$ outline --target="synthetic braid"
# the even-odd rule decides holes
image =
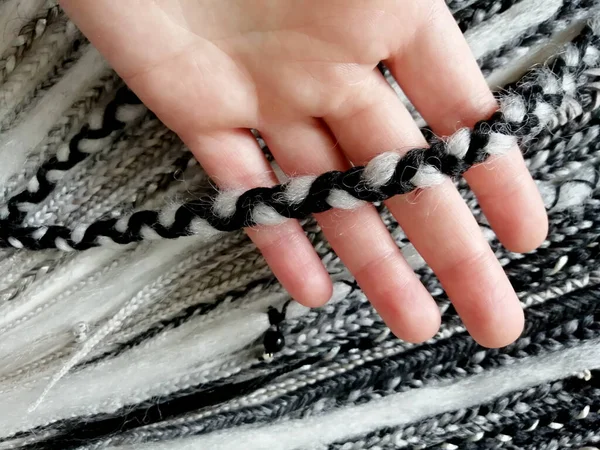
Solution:
[[[13,175],[0,189],[0,203],[4,205],[12,196],[17,194],[26,188],[27,181],[33,177],[42,163],[52,155],[55,155],[59,148],[67,142],[80,131],[83,124],[89,120],[89,113],[104,103],[107,99],[111,100],[121,83],[120,78],[111,71],[101,76],[62,116],[39,145],[36,158],[27,158],[21,171]]]
[[[0,228],[8,227],[21,223],[26,214],[20,206],[26,203],[39,203],[52,192],[57,182],[65,172],[69,170],[89,156],[96,149],[86,147],[86,141],[102,139],[123,128],[126,123],[139,116],[139,114],[123,114],[123,109],[132,106],[141,108],[141,101],[128,89],[124,87],[119,89],[114,99],[107,106],[103,115],[102,124],[97,128],[92,128],[87,124],[82,127],[79,132],[71,140],[68,147],[60,150],[57,154],[42,165],[23,191],[15,195],[8,200],[3,220],[0,220]]]
[[[490,74],[495,70],[525,55],[538,45],[542,43],[550,41],[555,35],[567,28],[575,22],[581,20],[585,17],[589,17],[598,11],[598,4],[597,0],[568,0],[547,20],[531,27],[526,31],[501,47],[479,59],[479,64],[482,71],[486,76]]]
[[[11,73],[0,87],[0,120],[3,120],[6,114],[18,106],[29,91],[44,80],[56,65],[65,55],[72,46],[73,40],[82,36],[73,24],[65,19],[54,23],[40,39],[35,42],[30,51],[26,54],[21,62]]]
[[[65,250],[83,250],[100,245],[107,240],[120,244],[126,244],[151,238],[175,238],[195,234],[231,231],[256,225],[273,225],[288,219],[302,219],[313,213],[323,212],[333,208],[353,209],[365,202],[383,201],[393,196],[436,185],[444,181],[446,177],[458,178],[472,166],[484,162],[489,156],[502,154],[517,144],[532,138],[546,127],[554,127],[560,120],[555,111],[566,101],[575,97],[583,105],[598,102],[599,83],[600,41],[593,27],[586,27],[579,37],[568,46],[567,51],[546,68],[533,73],[520,84],[500,97],[500,109],[488,119],[478,122],[472,129],[462,128],[446,140],[430,139],[430,148],[412,149],[402,156],[395,152],[383,153],[372,160],[367,166],[355,167],[345,172],[333,171],[317,176],[307,176],[295,178],[284,184],[271,187],[258,187],[245,192],[221,192],[214,198],[191,201],[169,211],[138,211],[125,218],[101,220],[72,230],[64,226],[32,227],[15,226],[5,222],[0,229],[0,246],[33,249],[58,248]]]
[[[455,19],[460,28],[463,33],[474,26],[478,25],[492,17],[505,11],[520,0],[480,0],[458,11],[454,15]]]
[[[0,85],[20,62],[36,40],[40,38],[45,32],[49,25],[64,17],[59,6],[51,2],[42,13],[37,16],[23,26],[14,40],[11,47],[0,58]]]
[[[66,52],[63,59],[48,73],[48,77],[41,83],[22,97],[22,100],[8,113],[0,120],[0,133],[4,133],[14,126],[21,117],[25,116],[35,108],[38,102],[57,82],[61,80],[68,71],[78,62],[87,46],[87,44],[82,44],[81,39],[75,39]]]

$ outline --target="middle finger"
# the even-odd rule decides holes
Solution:
[[[395,335],[407,341],[420,342],[430,338],[438,331],[440,318],[438,308],[427,291],[410,268],[374,207],[368,203],[354,210],[332,210],[315,215],[327,239],[336,253],[352,273],[371,302]],[[270,124],[262,132],[279,165],[289,175],[317,174],[331,170],[345,170],[348,163],[329,131],[318,119],[308,119],[291,123]]]
[[[483,236],[475,219],[450,180],[445,178],[435,186],[414,194],[392,197],[386,204],[413,244],[437,275],[470,333],[481,344],[488,347],[497,347],[509,344],[519,336],[523,327],[523,313],[515,293],[501,266]],[[378,80],[371,83],[372,92],[367,96],[356,94],[355,98],[372,98],[369,104],[350,104],[343,110],[339,110],[325,119],[348,156],[356,164],[364,165],[378,154],[396,149],[401,154],[412,148],[424,148],[426,143],[419,129],[406,109],[380,74],[374,73]],[[428,181],[437,182],[429,176]]]

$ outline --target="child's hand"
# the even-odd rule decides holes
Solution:
[[[444,135],[489,116],[497,106],[455,22],[441,0],[62,0],[63,7],[141,99],[187,143],[205,169],[222,188],[248,188],[277,182],[249,129],[258,128],[282,169],[291,175],[315,174],[365,163],[379,153],[395,149],[401,152],[424,145],[423,137],[404,106],[376,69],[378,62],[385,61],[410,99],[437,134]],[[417,249],[435,271],[475,340],[486,346],[504,346],[518,337],[523,327],[523,313],[511,285],[451,181],[418,194],[392,198],[387,205]],[[409,341],[423,341],[437,332],[440,319],[436,305],[411,270],[372,205],[353,211],[333,210],[317,217],[331,244],[394,333]],[[495,232],[509,249],[521,252],[530,251],[542,242],[548,229],[543,203],[516,147],[509,155],[470,170],[466,176]],[[282,283],[299,302],[313,307],[324,303],[331,294],[331,280],[298,223],[290,221],[276,227],[247,230]]]

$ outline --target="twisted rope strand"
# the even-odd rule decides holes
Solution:
[[[21,171],[12,175],[4,185],[0,187],[0,203],[5,205],[13,195],[16,195],[25,189],[28,181],[34,176],[41,165],[72,139],[79,133],[83,124],[93,119],[100,107],[112,100],[121,82],[117,75],[111,72],[107,72],[98,79],[63,115],[48,133],[46,138],[40,143],[35,156],[27,159]]]
[[[58,248],[65,250],[83,250],[100,245],[108,240],[121,245],[157,237],[171,239],[190,235],[222,231],[229,232],[257,225],[274,225],[289,219],[303,219],[312,214],[326,211],[334,208],[353,209],[366,202],[377,202],[439,184],[447,177],[457,178],[473,166],[483,162],[492,155],[501,155],[517,144],[532,138],[546,127],[559,120],[555,112],[566,99],[576,97],[583,103],[597,101],[600,52],[595,27],[587,27],[570,47],[549,66],[533,74],[520,85],[500,97],[500,109],[488,119],[478,122],[472,129],[464,128],[459,130],[447,140],[430,139],[430,148],[415,148],[402,155],[395,152],[387,152],[376,157],[366,166],[354,167],[345,172],[333,171],[317,176],[307,176],[295,178],[284,184],[268,187],[259,187],[243,192],[221,192],[214,198],[194,200],[167,211],[139,211],[120,219],[114,218],[97,221],[87,226],[83,225],[72,230],[65,226],[25,227],[4,224],[0,229],[0,247],[10,247],[36,249]],[[587,74],[583,86],[578,85],[581,73]]]
[[[8,200],[4,219],[0,221],[0,228],[9,228],[24,221],[26,213],[21,207],[24,203],[39,203],[47,197],[53,190],[57,182],[64,173],[78,164],[97,149],[85,145],[88,140],[100,140],[121,129],[131,120],[137,118],[139,114],[123,114],[123,109],[128,107],[141,105],[141,101],[128,89],[123,87],[119,89],[114,99],[107,106],[104,112],[101,127],[93,128],[86,124],[80,130],[71,140],[67,147],[42,165],[23,191],[15,195]]]

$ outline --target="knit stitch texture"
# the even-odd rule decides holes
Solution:
[[[404,157],[385,152],[361,168],[284,180],[278,186],[239,192],[215,192],[212,183],[176,135],[164,127],[113,72],[52,0],[0,0],[0,108],[0,449],[421,449],[600,449],[600,5],[597,0],[446,0],[499,100],[499,111],[470,129],[461,129],[451,136],[433,136],[383,65],[379,67],[422,127],[430,147],[410,150]],[[526,330],[516,342],[503,349],[483,349],[468,335],[440,284],[381,201],[438,184],[452,177],[516,290],[526,316]],[[374,203],[400,249],[440,308],[443,323],[438,334],[425,344],[410,344],[394,338],[330,247],[311,215],[334,208],[353,209],[366,202]],[[526,255],[509,252],[500,245],[462,176],[467,169],[511,148],[517,142],[543,197],[550,223],[549,235],[539,249]],[[298,218],[335,283],[333,297],[325,307],[309,310],[290,300],[241,228],[256,224],[274,224]]]

